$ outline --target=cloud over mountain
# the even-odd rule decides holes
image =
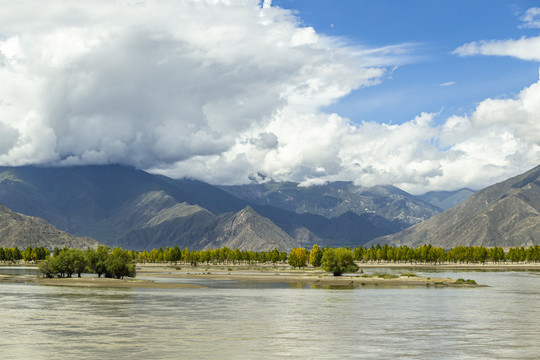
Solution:
[[[61,165],[122,163],[178,177],[190,176],[214,183],[239,183],[247,181],[249,174],[260,171],[274,178],[308,183],[332,180],[352,180],[368,185],[391,183],[413,192],[452,187],[482,187],[534,166],[540,157],[538,133],[540,84],[536,82],[512,99],[488,99],[480,103],[473,114],[435,121],[437,114],[424,114],[398,125],[361,122],[324,112],[323,108],[357,89],[374,85],[386,79],[387,68],[407,62],[409,44],[370,48],[350,45],[342,39],[325,36],[302,24],[293,12],[272,6],[271,1],[241,0],[166,0],[70,2],[54,0],[41,7],[39,1],[17,2],[0,0],[1,7],[8,10],[0,13],[0,165],[53,164]]]

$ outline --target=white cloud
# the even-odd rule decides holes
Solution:
[[[461,56],[485,55],[492,56],[508,56],[530,61],[540,61],[540,36],[534,37],[526,37],[524,36],[519,39],[493,40],[477,41],[465,44],[454,50],[454,54]],[[540,8],[533,7],[528,9],[521,18],[523,23],[519,28],[540,28]]]
[[[387,68],[410,61],[411,44],[370,49],[351,46],[342,40],[318,34],[313,28],[303,27],[290,11],[271,6],[271,1],[245,0],[219,0],[93,1],[91,7],[83,2],[50,1],[36,13],[37,1],[16,2],[1,0],[0,25],[0,165],[123,163],[178,177],[188,176],[214,183],[239,183],[248,181],[248,175],[259,171],[276,179],[301,181],[306,184],[329,180],[353,180],[366,185],[390,183],[415,192],[464,186],[481,187],[536,165],[540,157],[539,83],[532,84],[513,99],[484,100],[471,116],[452,116],[439,127],[433,119],[437,114],[423,114],[398,126],[366,122],[356,125],[337,114],[326,114],[320,110],[356,89],[376,84],[387,76]]]
[[[540,28],[540,8],[533,7],[533,8],[528,9],[525,13],[521,18],[524,24],[523,24],[519,27],[524,28]]]
[[[454,81],[452,81],[448,82],[440,83],[439,86],[444,87],[452,86],[456,84],[455,83]]]
[[[16,131],[2,135],[14,139],[17,132],[18,141],[2,140],[4,151],[0,158],[0,163],[16,165],[32,162],[66,163],[71,164],[122,162],[144,168],[172,163],[199,156],[220,155],[229,149],[251,129],[268,123],[280,109],[295,109],[300,112],[314,113],[355,89],[376,84],[385,73],[384,67],[372,65],[369,54],[360,56],[344,46],[342,40],[317,34],[312,27],[302,27],[290,11],[272,7],[271,1],[245,0],[121,1],[99,0],[91,4],[53,0],[39,12],[34,11],[39,1],[15,2],[1,0],[0,27],[0,121]],[[260,141],[264,148],[273,142],[268,137]],[[43,150],[44,143],[51,147]]]
[[[467,43],[461,46],[454,51],[454,53],[460,56],[485,55],[506,56],[516,57],[523,60],[534,61],[540,61],[540,36],[538,37],[525,37],[515,40],[493,40]]]
[[[203,156],[180,162],[168,168],[161,168],[160,172],[174,176],[189,174],[194,177],[217,183],[229,183],[246,182],[249,174],[260,171],[275,179],[300,181],[307,185],[323,181],[352,180],[363,185],[392,184],[414,193],[421,193],[429,190],[452,189],[463,187],[482,188],[534,167],[540,163],[540,81],[526,88],[514,99],[487,99],[481,102],[470,116],[451,116],[439,125],[433,120],[438,114],[424,113],[412,120],[399,125],[393,125],[365,122],[359,125],[352,125],[345,119],[335,114],[301,114],[290,109],[280,112],[268,123],[245,133],[247,139],[254,139],[263,132],[274,134],[278,140],[276,147],[260,147],[256,141],[237,141],[233,147],[219,156]]]

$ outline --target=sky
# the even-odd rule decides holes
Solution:
[[[215,184],[243,184],[259,173],[277,181],[295,181],[305,185],[336,181],[352,181],[364,187],[390,183],[414,194],[435,190],[480,189],[530,169],[540,164],[540,3],[534,1],[452,0],[374,0],[170,0],[20,1],[0,0],[0,165],[23,165],[66,166],[96,164],[123,164],[177,178],[189,177]]]

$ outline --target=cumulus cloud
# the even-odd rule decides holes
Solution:
[[[265,127],[281,109],[294,109],[302,113],[316,113],[318,108],[328,105],[355,89],[376,84],[385,74],[384,67],[372,65],[369,54],[359,56],[341,40],[317,34],[313,28],[301,26],[291,12],[271,6],[271,1],[244,0],[122,1],[99,0],[91,4],[53,0],[36,13],[37,1],[21,2],[2,1],[0,20],[0,121],[14,131],[3,131],[3,150],[0,163],[16,165],[35,162],[65,164],[109,163],[120,162],[143,168],[174,163],[195,157],[223,154],[255,127]],[[261,148],[275,147],[277,141],[269,133],[259,140]]]
[[[247,139],[256,139],[259,134],[265,131],[275,135],[279,140],[275,148],[259,147],[257,141],[237,141],[233,147],[219,156],[195,157],[159,171],[172,176],[180,176],[187,173],[194,177],[224,183],[245,182],[250,173],[259,171],[279,180],[293,180],[307,184],[320,183],[326,181],[351,180],[362,185],[392,184],[414,193],[421,193],[429,190],[456,189],[462,187],[482,188],[538,165],[540,158],[540,80],[520,92],[514,99],[487,99],[481,102],[471,114],[462,116],[454,115],[440,122],[434,120],[439,114],[423,113],[412,120],[399,125],[395,125],[366,122],[356,125],[336,114],[303,114],[291,110],[281,111],[269,122],[245,135]]]
[[[289,11],[273,6],[271,1],[243,0],[190,0],[120,1],[96,0],[90,6],[83,2],[50,1],[36,13],[37,1],[16,2],[0,0],[3,10],[0,17],[0,165],[41,164],[67,165],[121,163],[177,177],[193,177],[213,183],[241,183],[249,181],[249,175],[260,172],[278,180],[294,180],[305,184],[336,180],[352,180],[364,185],[391,183],[413,192],[464,186],[481,187],[536,165],[540,157],[539,83],[532,84],[513,99],[488,99],[480,103],[473,114],[434,121],[438,114],[423,114],[400,125],[381,124],[368,121],[356,124],[338,114],[328,114],[321,110],[356,89],[377,84],[387,76],[387,68],[409,60],[411,44],[387,46],[379,49],[368,49],[352,46],[341,39],[325,36],[304,25]]]

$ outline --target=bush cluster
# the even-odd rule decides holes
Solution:
[[[82,273],[94,273],[101,277],[101,275],[111,278],[135,277],[136,273],[134,259],[130,252],[117,247],[111,249],[105,246],[101,246],[96,249],[89,249],[85,251],[78,249],[69,249],[65,248],[61,250],[57,249],[54,251],[53,256],[40,262],[39,267],[40,272],[45,276],[50,278],[55,276],[62,277],[71,277],[75,273],[80,277]]]

